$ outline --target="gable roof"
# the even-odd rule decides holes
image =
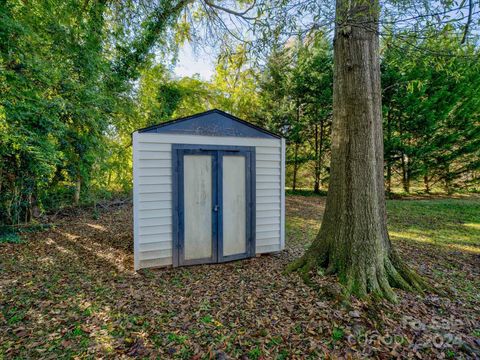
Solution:
[[[211,110],[159,124],[137,130],[140,133],[163,133],[214,136],[247,137],[262,138],[282,138],[280,136],[225,112],[217,109]]]

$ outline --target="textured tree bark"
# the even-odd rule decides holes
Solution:
[[[387,158],[387,191],[389,198],[392,196],[392,155],[390,151]],[[392,131],[391,120],[391,112],[388,112],[387,117],[387,139],[390,144],[391,144]]]
[[[318,124],[314,124],[314,132],[315,136],[314,140],[315,154],[314,178],[314,193],[319,193],[320,183],[319,178],[320,180],[320,170],[319,151],[319,147],[318,128]]]
[[[321,184],[321,171],[323,163],[323,150],[324,144],[323,146],[324,140],[324,119],[320,119],[320,134],[318,134],[318,125],[315,125],[315,163],[314,186],[314,193],[319,193]]]
[[[329,274],[337,274],[347,293],[362,296],[373,294],[395,301],[396,297],[391,287],[422,291],[426,286],[425,282],[403,264],[392,247],[387,230],[384,186],[383,151],[378,25],[379,3],[374,0],[336,0],[336,26],[334,44],[334,84],[331,173],[325,212],[320,230],[316,238],[303,257],[290,265],[290,270],[300,270],[308,279],[310,271],[317,266],[326,267]]]

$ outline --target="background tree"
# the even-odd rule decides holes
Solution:
[[[319,194],[323,176],[328,176],[326,154],[330,147],[330,136],[332,111],[333,60],[331,47],[323,33],[319,32],[312,32],[301,44],[298,51],[296,64],[292,71],[293,90],[301,105],[303,115],[306,119],[306,134],[309,150],[309,161],[312,165],[313,191]]]
[[[446,33],[442,36],[416,39],[411,35],[406,47],[398,48],[399,42],[386,41],[383,59],[383,69],[386,161],[387,167],[387,187],[391,192],[392,172],[400,173],[402,187],[405,192],[410,192],[412,180],[421,182],[425,192],[430,192],[433,186],[441,183],[447,192],[451,192],[456,181],[459,188],[461,182],[478,169],[478,112],[478,100],[474,94],[478,93],[479,83],[478,77],[479,71],[474,47],[459,50],[457,38]],[[448,50],[459,56],[438,57],[433,50]],[[432,50],[425,54],[417,52],[417,47],[427,47]]]
[[[261,80],[261,98],[262,108],[259,114],[262,125],[284,136],[289,144],[287,153],[288,163],[292,165],[292,181],[291,185],[294,191],[297,187],[297,178],[300,166],[307,161],[307,156],[305,150],[305,119],[302,112],[302,105],[298,96],[294,92],[292,77],[292,64],[295,60],[293,55],[294,49],[288,48],[283,49],[279,48],[273,52],[269,58]]]
[[[259,107],[258,80],[259,76],[257,70],[249,64],[248,54],[243,46],[239,45],[233,53],[220,53],[218,57],[214,75],[211,84],[211,88],[217,92],[217,106],[222,109],[254,123],[258,121],[255,115],[256,111]]]
[[[82,191],[86,200],[111,181],[111,170],[105,182],[105,173],[98,170],[125,160],[125,170],[116,174],[130,174],[127,145],[135,123],[132,119],[133,83],[138,77],[140,67],[150,59],[155,45],[161,43],[166,46],[174,39],[176,18],[186,2],[169,1],[141,2],[136,9],[122,3],[94,2],[80,3],[76,0],[26,3],[12,0],[0,2],[0,65],[2,69],[0,77],[0,125],[2,129],[0,149],[0,223],[14,224],[30,220],[32,213],[72,203],[79,203]],[[117,152],[111,149],[121,150],[122,155],[115,160],[110,157]],[[121,188],[125,189],[123,178]]]
[[[331,115],[331,105],[332,65],[331,48],[322,33],[314,32],[305,38],[291,38],[285,47],[278,49],[270,56],[263,72],[261,87],[261,111],[258,116],[266,127],[283,134],[288,139],[287,162],[290,166],[290,174],[292,188],[296,190],[298,175],[301,168],[307,165],[311,170],[305,174],[309,179],[313,179],[313,188],[315,192],[319,192],[322,173],[326,172],[326,157],[324,153],[328,152]]]

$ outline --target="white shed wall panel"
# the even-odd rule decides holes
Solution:
[[[284,142],[279,139],[220,137],[143,133],[134,132],[133,136],[134,168],[134,227],[135,269],[171,265],[173,241],[172,232],[172,144],[185,144],[247,146],[256,146],[256,254],[278,251],[284,248],[284,211],[283,207],[284,175],[282,168],[284,161]]]

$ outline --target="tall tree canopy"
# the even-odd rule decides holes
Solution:
[[[1,82],[0,123],[1,132],[0,151],[0,222],[15,223],[29,220],[33,212],[45,206],[54,206],[63,200],[65,189],[72,195],[74,203],[79,201],[82,184],[91,189],[96,182],[95,169],[107,162],[113,163],[111,147],[118,147],[119,138],[126,125],[135,115],[131,113],[133,82],[139,77],[141,68],[152,56],[152,48],[160,43],[166,47],[175,32],[176,20],[186,1],[165,1],[116,4],[100,1],[82,3],[75,0],[28,3],[2,0],[0,19]],[[119,160],[124,163],[127,157],[123,156]]]

